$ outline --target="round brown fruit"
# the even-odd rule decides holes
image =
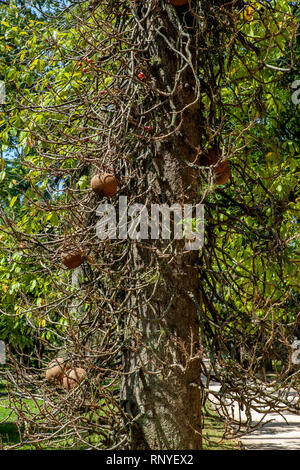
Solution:
[[[170,0],[170,3],[174,6],[182,6],[186,4],[188,4],[189,0]]]
[[[84,259],[84,256],[79,252],[75,251],[73,252],[64,252],[61,254],[61,258],[62,262],[66,267],[70,269],[74,269],[78,267],[83,263]]]
[[[220,185],[226,184],[228,181],[230,177],[231,173],[229,164],[228,160],[225,160],[217,165],[214,170],[215,176],[215,184]]]
[[[76,387],[86,378],[87,374],[84,368],[76,367],[75,368],[69,369],[65,374],[63,378],[63,386],[66,390],[70,390]]]
[[[214,148],[210,148],[212,149],[207,150],[203,156],[203,163],[206,167],[207,166],[215,165],[218,161],[220,157],[220,153],[219,149]]]
[[[112,197],[116,194],[118,186],[118,181],[114,175],[109,173],[103,173],[99,175],[98,174],[94,175],[91,181],[91,187],[94,192],[98,195],[100,195],[108,197]]]
[[[60,382],[62,381],[64,374],[68,367],[67,362],[62,358],[58,357],[52,361],[49,364],[45,374],[46,380],[53,383]]]

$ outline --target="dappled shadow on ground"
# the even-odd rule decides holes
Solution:
[[[284,422],[271,422],[256,430],[252,433],[241,439],[242,444],[245,449],[254,450],[300,450],[300,422],[298,421],[286,423]]]

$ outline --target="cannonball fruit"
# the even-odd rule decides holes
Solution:
[[[228,160],[224,160],[226,161],[221,162],[216,166],[214,170],[215,176],[215,184],[220,185],[226,184],[228,181],[230,177],[231,173],[229,164]]]
[[[81,265],[82,264],[84,260],[84,256],[79,251],[75,251],[71,252],[72,251],[68,252],[64,252],[61,254],[61,258],[62,262],[66,267],[70,269],[74,269]]]
[[[76,387],[85,379],[87,374],[85,370],[85,369],[79,367],[75,367],[73,368],[68,370],[64,376],[63,379],[63,386],[66,390],[70,390]]]
[[[98,195],[100,195],[108,197],[112,197],[116,194],[118,186],[118,181],[114,175],[109,173],[101,173],[103,174],[98,174],[94,175],[91,181],[91,187],[94,192]]]
[[[50,363],[47,368],[45,375],[46,379],[47,380],[52,383],[62,382],[64,374],[67,369],[68,369],[68,365],[66,361],[62,358],[59,357],[50,362]]]
[[[182,6],[186,4],[188,4],[188,0],[170,0],[170,3],[174,6]]]
[[[203,163],[205,166],[209,166],[213,165],[217,163],[220,157],[220,153],[219,149],[212,148],[208,150],[207,150],[203,156]]]
[[[213,170],[214,174],[214,180],[215,184],[220,185],[227,183],[230,177],[231,173],[229,164],[228,160],[218,162],[221,158],[221,154],[220,150],[215,148],[210,148],[203,156],[203,164],[206,166],[214,166]]]

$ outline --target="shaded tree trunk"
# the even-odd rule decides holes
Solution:
[[[151,250],[151,241],[147,247],[138,243],[133,247],[134,270],[142,276],[148,268],[156,263],[160,266],[160,277],[153,295],[153,285],[141,289],[133,295],[131,307],[133,313],[128,320],[127,325],[128,348],[124,353],[124,370],[129,374],[124,377],[122,385],[121,396],[125,410],[131,415],[134,421],[131,428],[131,449],[202,449],[202,396],[200,384],[200,356],[199,319],[197,311],[197,298],[199,298],[199,277],[197,267],[198,251],[184,251],[184,242],[179,240],[174,243],[173,257],[167,258],[162,253],[167,244],[162,241]],[[182,126],[171,137],[159,140],[153,145],[151,168],[149,175],[149,181],[155,176],[153,196],[160,194],[160,203],[196,203],[199,190],[199,176],[196,170],[186,162],[197,163],[198,154],[201,144],[201,123],[200,100],[195,100],[198,85],[191,67],[187,66],[177,85],[176,92],[166,106],[164,116],[158,117],[160,128],[167,128],[175,109],[178,113],[188,104],[197,101],[176,117],[178,123],[182,117]],[[161,35],[157,34],[153,52],[158,59],[159,66],[152,69],[152,73],[161,89],[170,90],[174,85],[178,68],[178,56]],[[157,27],[168,38],[175,37],[178,32],[171,23],[165,30],[158,21]],[[197,70],[195,38],[189,36],[189,44],[194,70]]]

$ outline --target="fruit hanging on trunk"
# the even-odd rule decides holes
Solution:
[[[98,195],[109,197],[109,198],[114,196],[116,194],[118,186],[118,181],[116,177],[112,174],[110,173],[100,173],[102,174],[98,174],[94,175],[91,181],[91,187],[94,192]]]
[[[230,169],[229,162],[228,160],[225,160],[221,162],[214,168],[215,180],[215,184],[220,185],[226,184],[228,181],[230,177],[231,173]]]
[[[46,380],[47,380],[52,383],[58,383],[62,382],[65,371],[69,368],[69,366],[67,362],[64,358],[58,357],[51,361],[47,369],[45,374]]]
[[[76,387],[86,378],[87,374],[85,369],[78,367],[74,367],[76,368],[69,369],[66,373],[63,378],[63,386],[66,390],[70,390]]]
[[[208,166],[208,167],[213,166],[214,182],[215,184],[220,185],[227,183],[230,177],[231,173],[228,159],[222,160],[221,152],[219,148],[211,148],[206,152],[202,158],[203,165]]]
[[[85,257],[84,256],[81,252],[74,250],[76,251],[71,251],[63,252],[61,255],[61,260],[64,265],[68,268],[70,269],[74,269],[80,266],[83,262]]]
[[[170,0],[170,3],[174,6],[181,6],[185,5],[189,3],[189,0]]]

